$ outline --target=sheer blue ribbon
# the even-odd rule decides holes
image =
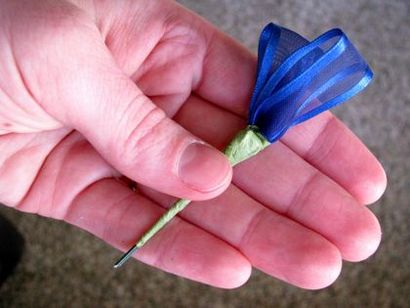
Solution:
[[[373,74],[368,65],[344,33],[338,29],[333,29],[323,34],[310,43],[297,33],[270,23],[264,29],[261,34],[259,43],[257,77],[249,111],[249,125],[257,126],[262,135],[272,143],[278,140],[291,127],[309,119],[322,112],[349,99],[365,88],[371,81]]]

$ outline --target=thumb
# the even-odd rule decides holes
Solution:
[[[75,41],[81,41],[81,46],[65,47],[63,60],[48,56],[47,65],[57,68],[54,73],[48,71],[41,84],[53,84],[53,89],[48,89],[47,97],[41,101],[46,110],[66,125],[74,128],[83,134],[102,156],[118,171],[137,182],[171,195],[188,199],[199,200],[215,197],[229,186],[232,175],[232,168],[224,155],[199,139],[167,117],[118,67],[104,43],[96,45],[95,41],[86,37]],[[89,42],[94,42],[91,46]]]
[[[135,181],[171,195],[196,200],[210,198],[219,194],[229,185],[232,175],[230,164],[222,153],[208,145],[168,118],[162,110],[155,106],[151,100],[142,94],[138,88],[124,77],[116,79],[105,80],[96,85],[107,94],[103,96],[91,97],[84,108],[93,108],[94,112],[78,110],[78,115],[73,122],[74,126],[90,141],[103,157],[119,171]]]

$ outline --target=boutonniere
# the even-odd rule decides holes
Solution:
[[[265,27],[260,36],[258,52],[258,63],[256,81],[250,104],[248,118],[248,126],[243,130],[239,132],[226,148],[224,152],[233,166],[257,154],[264,149],[281,138],[289,128],[305,121],[349,99],[365,88],[370,83],[373,74],[368,65],[355,48],[344,33],[339,29],[332,29],[310,42],[291,30],[270,23]],[[174,203],[154,225],[142,236],[138,242],[115,263],[115,268],[119,267],[126,262],[129,258],[176,215],[189,204],[190,200],[180,199]]]

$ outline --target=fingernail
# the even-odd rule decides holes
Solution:
[[[179,176],[182,181],[193,189],[202,192],[210,192],[219,188],[225,184],[231,172],[231,167],[226,157],[220,152],[207,145],[199,143],[189,144],[182,154],[179,163]]]

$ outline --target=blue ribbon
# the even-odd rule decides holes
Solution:
[[[249,125],[256,126],[265,138],[272,143],[281,138],[288,129],[293,126],[309,119],[349,99],[365,88],[371,81],[373,74],[368,65],[344,33],[339,29],[332,29],[310,42],[294,32],[282,27],[269,23],[262,32],[259,40],[257,77],[249,111]]]

